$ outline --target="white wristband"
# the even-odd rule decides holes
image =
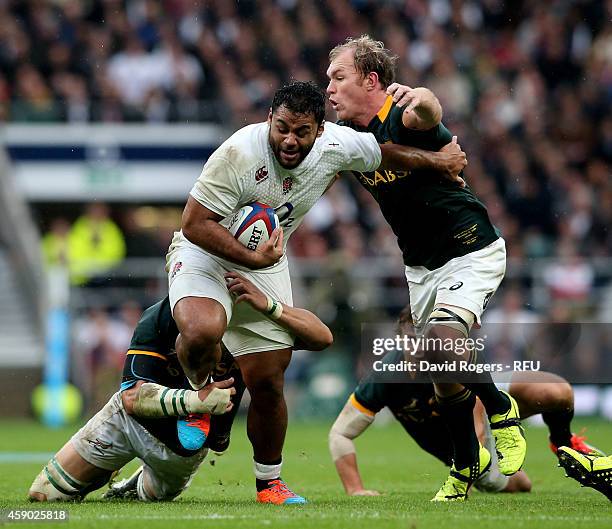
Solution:
[[[274,320],[278,320],[281,316],[283,312],[283,307],[280,301],[273,300],[270,296],[266,296],[267,298],[267,302],[266,315]]]

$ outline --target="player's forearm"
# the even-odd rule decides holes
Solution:
[[[181,229],[183,234],[189,241],[210,253],[238,264],[251,268],[258,268],[261,255],[248,249],[237,241],[227,229],[219,224],[223,217],[203,205],[190,195],[183,212]]]
[[[374,420],[374,416],[368,416],[354,407],[349,399],[330,430],[328,438],[330,452],[340,478],[347,494],[351,495],[365,493],[357,463],[355,447],[353,440],[364,432]]]
[[[283,304],[283,311],[280,317],[276,321],[281,325],[292,333],[302,344],[305,350],[319,351],[331,346],[333,342],[333,336],[329,328],[315,315],[309,311],[304,309],[292,307]]]
[[[364,489],[357,463],[356,454],[352,453],[344,456],[335,461],[336,470],[347,494],[351,495],[357,491],[360,491]]]
[[[395,144],[381,144],[382,160],[380,169],[399,170],[418,170],[422,169],[438,171],[446,171],[450,162],[450,156],[444,152],[432,151],[428,151],[412,147]]]
[[[147,382],[140,382],[133,387],[122,392],[122,399],[125,411],[129,414],[144,418],[160,418],[182,416],[186,416],[192,413],[209,413],[215,415],[225,413],[230,402],[231,393],[230,389],[220,389],[216,387],[206,390],[194,391],[190,390],[169,388],[158,384]]]
[[[443,111],[439,101],[432,91],[424,87],[416,87],[412,92],[418,95],[420,102],[412,111],[414,114],[414,123],[413,128],[416,128],[420,130],[427,130],[436,126],[441,122]]]
[[[187,222],[183,222],[182,231],[184,236],[191,242],[212,254],[237,264],[250,268],[259,268],[258,253],[250,250],[236,240],[226,228],[220,225],[216,220],[206,219],[197,223]]]

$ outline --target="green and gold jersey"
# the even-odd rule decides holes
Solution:
[[[397,381],[398,371],[387,371],[377,372],[372,369],[359,383],[349,400],[353,406],[367,415],[374,416],[387,406],[395,418],[420,447],[450,466],[452,462],[452,447],[445,422],[438,413],[433,383],[424,372],[415,372],[413,378],[409,379],[410,375],[405,372],[406,382]],[[400,365],[404,359],[403,351],[391,351],[382,358],[382,363]]]
[[[403,254],[404,263],[409,266],[423,266],[430,270],[438,269],[451,259],[482,249],[499,238],[499,233],[490,221],[485,206],[476,197],[468,186],[462,188],[430,170],[394,171],[386,170],[369,173],[353,172],[358,180],[373,196],[379,204],[383,215],[397,236],[399,246]],[[452,140],[452,133],[442,124],[426,131],[408,129],[403,126],[402,119],[403,108],[397,107],[389,96],[381,109],[366,128],[355,126],[348,122],[338,122],[358,130],[372,132],[380,143],[394,143],[436,152]]]
[[[175,342],[179,332],[171,312],[169,298],[167,297],[145,310],[134,331],[124,365],[121,387],[121,392],[131,388],[139,381],[151,382],[175,389],[192,389],[179,362],[175,349]],[[176,417],[160,418],[145,418],[132,415],[145,429],[178,455],[189,457],[196,452],[184,448],[178,438]],[[233,376],[236,393],[231,400],[238,404],[245,388],[239,367],[230,353],[223,346],[221,359],[217,364],[212,374],[216,381],[224,380]],[[211,433],[218,427],[217,422],[223,420],[224,415],[211,417]]]

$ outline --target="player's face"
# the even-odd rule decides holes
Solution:
[[[356,70],[354,62],[354,50],[349,48],[341,53],[332,60],[326,74],[329,79],[329,83],[326,91],[333,109],[337,112],[337,116],[339,120],[353,120],[361,113],[366,105],[367,96],[366,81]]]
[[[319,126],[313,114],[296,114],[288,110],[285,106],[281,105],[274,113],[270,112],[268,120],[270,125],[269,140],[270,145],[278,162],[285,168],[290,169],[297,167],[308,154],[312,148],[317,137],[323,133],[323,123]]]

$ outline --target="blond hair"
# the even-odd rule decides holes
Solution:
[[[329,60],[332,61],[341,53],[348,49],[354,49],[354,63],[357,71],[362,77],[366,77],[371,71],[377,73],[379,81],[384,89],[394,82],[395,76],[395,69],[398,56],[387,49],[382,41],[376,41],[368,35],[362,35],[356,38],[348,37],[344,43],[336,46],[329,52]]]

